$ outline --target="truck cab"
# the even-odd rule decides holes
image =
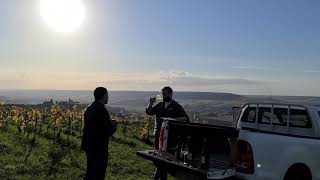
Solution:
[[[237,172],[237,177],[244,179],[282,179],[286,180],[295,179],[320,179],[319,173],[320,165],[320,159],[316,154],[320,153],[319,128],[320,108],[315,107],[291,104],[252,103],[243,105],[237,123],[237,129],[239,129],[239,136],[236,141],[244,141],[251,145],[254,161],[254,172],[251,174]]]

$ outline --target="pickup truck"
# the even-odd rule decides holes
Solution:
[[[289,104],[259,103],[249,103],[243,105],[236,116],[234,113],[234,127],[181,122],[171,119],[165,119],[163,123],[159,140],[159,150],[150,150],[138,151],[137,155],[153,162],[159,166],[165,167],[171,175],[179,179],[222,179],[226,178],[250,180],[305,180],[320,179],[320,108],[308,106]]]

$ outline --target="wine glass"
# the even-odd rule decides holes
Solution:
[[[156,98],[156,102],[158,103],[162,101],[162,93],[161,92],[155,96]]]

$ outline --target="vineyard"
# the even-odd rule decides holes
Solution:
[[[84,123],[84,119],[83,116],[85,109],[79,109],[75,106],[70,109],[64,109],[59,106],[55,104],[49,110],[45,109],[32,108],[27,106],[0,106],[0,128],[12,125],[16,127],[19,133],[22,133],[29,137],[31,133],[34,134],[34,142],[37,135],[41,135],[45,130],[47,134],[51,131],[57,138],[61,137],[61,133],[67,134],[69,140],[69,135],[80,137],[82,136],[82,131]],[[123,115],[110,112],[111,120],[116,120],[125,138],[129,133],[134,134],[136,138],[146,143],[151,143],[151,133],[153,128],[153,124],[152,117],[147,116],[135,115]]]
[[[50,177],[53,179],[81,179],[85,172],[85,155],[80,149],[80,141],[82,136],[84,108],[80,108],[76,106],[69,108],[61,107],[56,104],[49,108],[44,108],[22,105],[0,105],[0,156],[0,166],[4,167],[0,172],[0,179],[11,179],[10,176],[15,177],[14,179],[41,179]],[[110,112],[111,119],[118,121],[118,131],[110,140],[110,169],[108,166],[108,179],[118,179],[121,177],[127,179],[150,179],[153,173],[153,166],[135,156],[135,151],[143,149],[151,148],[152,141],[153,119],[152,117],[133,114],[123,115]],[[35,168],[27,170],[28,168],[34,166]],[[149,171],[144,170],[149,169]]]

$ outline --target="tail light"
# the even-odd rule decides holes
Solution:
[[[254,172],[254,159],[253,155],[252,146],[248,142],[241,140],[239,140],[238,143],[238,149],[239,155],[237,163],[236,161],[237,170],[238,172],[248,174],[253,174]]]

